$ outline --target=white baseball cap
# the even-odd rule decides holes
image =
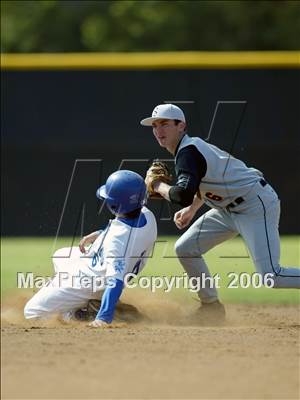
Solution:
[[[153,113],[152,111],[152,116],[144,119],[140,121],[141,125],[148,126],[152,126],[152,124],[155,120],[162,119],[167,119],[178,120],[184,122],[185,122],[185,117],[183,111],[177,106],[173,104],[160,104],[154,108]]]

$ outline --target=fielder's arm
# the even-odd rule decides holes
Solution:
[[[179,204],[182,206],[187,207],[191,206],[196,212],[204,203],[201,198],[199,191],[195,194],[195,192],[177,185],[171,186],[163,181],[157,181],[153,183],[153,187],[156,193],[158,193],[164,198],[168,201],[171,201],[172,203]]]
[[[168,201],[170,201],[169,193],[171,186],[168,184],[164,182],[160,181],[156,181],[153,185],[153,187],[156,193],[158,193],[164,198]]]

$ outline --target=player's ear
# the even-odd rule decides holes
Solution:
[[[184,132],[186,129],[186,123],[185,123],[182,121],[181,120],[178,124],[179,128],[180,128],[180,132]]]

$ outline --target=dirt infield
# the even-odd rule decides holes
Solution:
[[[92,329],[81,323],[64,324],[55,320],[42,323],[23,321],[20,309],[21,299],[16,308],[4,306],[2,314],[2,399],[176,399],[299,399],[299,308],[278,306],[227,306],[227,323],[220,327],[189,326],[180,322],[181,314],[192,312],[198,305],[194,304],[186,306],[160,298],[148,304],[139,299],[141,311],[150,317],[151,321],[136,324],[122,325],[107,329]]]

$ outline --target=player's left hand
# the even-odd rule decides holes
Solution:
[[[110,324],[102,320],[96,320],[92,321],[92,322],[88,324],[88,326],[93,328],[97,328],[102,327],[100,328],[105,328],[110,326]]]

